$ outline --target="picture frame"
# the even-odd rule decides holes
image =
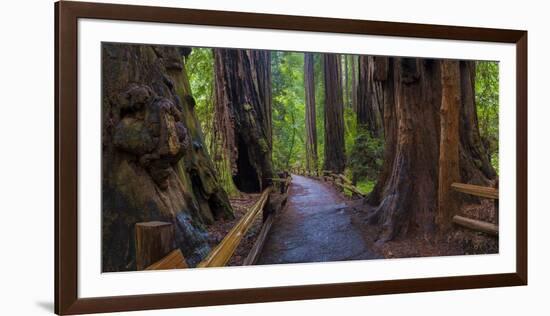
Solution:
[[[250,13],[200,10],[175,8],[62,1],[55,3],[55,312],[60,315],[219,305],[373,295],[496,287],[527,285],[527,31],[419,24]],[[78,265],[78,195],[79,177],[78,132],[79,123],[78,114],[78,23],[80,19],[177,24],[311,32],[337,34],[373,35],[380,36],[515,44],[516,56],[516,226],[516,272],[508,273],[353,282],[200,291],[82,298],[78,294],[79,290]]]

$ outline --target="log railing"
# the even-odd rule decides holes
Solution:
[[[458,192],[485,198],[493,199],[496,213],[495,216],[497,224],[498,224],[498,208],[499,192],[498,188],[478,186],[476,185],[460,183],[452,183],[451,188]],[[452,220],[455,224],[474,230],[497,236],[499,232],[498,225],[458,215],[454,215]]]
[[[352,196],[362,197],[366,197],[366,194],[361,191],[355,186],[353,185],[352,181],[342,174],[335,173],[331,171],[327,170],[323,170],[319,172],[314,171],[310,172],[302,170],[295,170],[295,173],[304,175],[306,176],[315,177],[326,182],[329,182],[343,191],[347,191],[351,192]]]
[[[197,267],[218,267],[225,266],[237,248],[239,244],[259,214],[264,213],[264,222],[255,243],[252,248],[243,265],[250,265],[255,263],[260,254],[274,219],[276,209],[284,206],[291,179],[290,175],[285,178],[276,178],[270,179],[274,185],[265,189],[258,200],[229,232],[224,238]],[[175,247],[173,236],[173,228],[171,223],[161,222],[136,223],[136,239],[138,252],[136,256],[144,262],[138,269],[145,270],[179,269],[188,267],[181,251]],[[270,206],[270,195],[276,187],[280,193],[273,206]],[[166,255],[162,258],[157,254],[159,246]],[[148,247],[140,246],[143,244]]]
[[[251,226],[255,218],[261,213],[268,201],[270,192],[273,188],[269,187],[263,191],[258,201],[253,206],[228,233],[225,237],[210,253],[204,260],[197,265],[197,267],[221,267],[226,265],[246,233]]]

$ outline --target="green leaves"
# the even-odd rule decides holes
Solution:
[[[491,162],[498,174],[498,150],[499,128],[499,66],[498,62],[486,61],[477,61],[476,66],[475,91],[475,98],[477,110],[480,133],[483,142],[491,157]]]
[[[291,166],[298,165],[302,165],[305,161],[305,103],[303,69],[303,54],[292,52],[272,52],[272,81],[273,111],[272,115],[273,131],[273,163],[275,170],[288,170]]]

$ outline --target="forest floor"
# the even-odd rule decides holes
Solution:
[[[216,247],[249,209],[256,203],[260,196],[260,194],[248,194],[242,193],[237,197],[229,198],[234,211],[235,218],[231,220],[220,220],[207,227],[209,238],[208,242],[212,248]],[[243,238],[236,250],[234,254],[230,259],[226,266],[239,266],[243,264],[243,262],[252,248],[261,229],[262,225],[262,216],[257,216],[252,225]]]
[[[384,258],[397,258],[420,257],[479,254],[489,254],[498,253],[498,237],[491,236],[483,233],[471,230],[454,225],[450,233],[444,235],[435,233],[423,235],[414,235],[405,237],[398,237],[394,240],[383,243],[378,243],[376,239],[380,230],[378,226],[366,224],[366,219],[370,211],[371,207],[358,202],[352,209],[353,219],[357,226],[361,226],[363,234],[371,248],[375,251],[382,254]],[[470,203],[464,204],[461,208],[460,215],[489,222],[495,222],[495,209],[492,201],[486,200],[481,200],[480,203]]]
[[[294,175],[289,191],[289,197],[286,208],[276,217],[257,264],[299,263],[373,259],[380,258],[400,258],[498,253],[498,237],[491,236],[454,225],[450,234],[413,235],[406,238],[401,237],[384,243],[377,243],[376,237],[380,231],[378,226],[366,224],[366,218],[372,208],[364,203],[362,199],[353,199],[346,196],[329,183],[306,177]],[[226,235],[258,199],[260,194],[242,194],[238,197],[229,198],[236,218],[230,220],[220,220],[207,227],[210,247],[214,248]],[[244,237],[227,265],[240,267],[250,251],[262,227],[262,217],[258,216]],[[479,203],[472,202],[463,204],[459,215],[495,223],[495,209],[491,200],[480,199]]]

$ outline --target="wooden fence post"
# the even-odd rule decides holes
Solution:
[[[162,259],[163,258],[176,248],[174,235],[173,224],[166,222],[153,221],[147,222],[136,223],[135,228],[136,266],[138,270],[143,270],[152,264]]]

